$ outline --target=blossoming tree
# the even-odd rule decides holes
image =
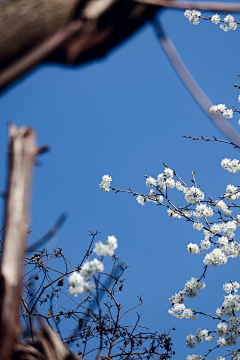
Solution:
[[[226,191],[215,200],[209,194],[205,195],[205,190],[201,189],[197,182],[197,174],[192,173],[191,185],[182,179],[182,174],[178,174],[164,163],[165,169],[155,177],[146,176],[146,186],[150,189],[148,193],[143,194],[132,190],[121,190],[111,185],[112,177],[108,175],[104,175],[99,187],[106,192],[112,190],[117,193],[128,193],[134,196],[139,205],[143,206],[151,202],[156,205],[165,208],[169,217],[173,219],[181,219],[187,221],[198,232],[202,232],[204,238],[198,243],[189,243],[187,247],[188,253],[194,256],[205,253],[203,261],[203,273],[199,278],[193,277],[186,281],[184,288],[169,298],[171,307],[168,311],[170,315],[178,319],[184,319],[197,320],[199,315],[212,318],[216,323],[209,329],[196,328],[195,334],[186,335],[186,344],[191,349],[204,342],[211,342],[215,344],[204,354],[192,354],[187,356],[187,360],[206,360],[210,357],[219,360],[229,359],[240,360],[239,340],[240,336],[240,295],[238,294],[240,283],[238,272],[235,272],[229,282],[223,284],[223,290],[226,294],[222,303],[214,308],[215,304],[212,304],[213,313],[206,313],[185,307],[186,298],[195,298],[206,285],[202,280],[207,277],[209,267],[217,268],[226,264],[229,259],[236,259],[240,257],[240,242],[236,233],[240,225],[240,216],[239,212],[240,204],[236,203],[240,196],[240,185],[236,183],[239,179],[233,179],[234,184],[226,184]],[[200,11],[187,9],[184,14],[192,25],[197,25],[201,19],[210,21],[214,24],[220,23],[220,29],[226,32],[237,29],[238,23],[230,13],[222,19],[218,13],[204,18]],[[210,106],[209,113],[213,116],[220,114],[226,119],[232,119],[235,113],[240,113],[234,105],[232,109],[227,109],[224,103]],[[227,171],[235,176],[240,170],[239,160],[235,159],[224,158],[221,162],[222,169]],[[194,137],[188,136],[194,140],[212,141],[226,143],[240,149],[237,144],[215,138]],[[175,203],[171,191],[175,187],[183,196],[183,201],[180,205]],[[236,83],[235,87],[240,88]],[[237,100],[240,102],[240,95]]]

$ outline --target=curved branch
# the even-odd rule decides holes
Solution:
[[[203,91],[190,72],[181,58],[170,38],[167,37],[162,27],[155,16],[153,23],[156,34],[164,50],[172,65],[176,71],[178,75],[192,96],[208,117],[218,128],[219,130],[235,144],[240,147],[240,136],[230,124],[219,114],[212,116],[210,115],[209,110],[213,104]]]

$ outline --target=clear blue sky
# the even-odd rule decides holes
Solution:
[[[101,231],[98,240],[105,240],[108,235],[115,235],[119,241],[117,255],[132,267],[126,272],[122,302],[126,309],[137,303],[137,296],[144,295],[144,303],[141,309],[142,323],[153,331],[161,332],[174,326],[177,330],[172,334],[176,359],[185,359],[187,354],[204,352],[212,344],[200,345],[192,351],[185,346],[185,336],[199,327],[215,329],[215,322],[200,318],[197,322],[172,318],[168,315],[169,297],[183,288],[186,280],[200,276],[203,268],[202,258],[188,254],[187,247],[188,242],[199,243],[203,236],[192,229],[192,225],[182,220],[170,219],[163,208],[148,203],[142,208],[131,195],[101,192],[99,185],[102,175],[109,174],[113,179],[113,186],[122,189],[130,187],[137,192],[147,192],[144,175],[155,177],[164,170],[163,161],[189,184],[191,177],[191,171],[195,171],[197,181],[206,195],[216,198],[225,191],[226,183],[238,184],[239,175],[232,175],[221,169],[220,164],[222,157],[238,158],[240,152],[225,144],[198,142],[184,139],[182,135],[223,137],[193,100],[176,75],[159,44],[151,25],[149,23],[105,58],[79,68],[69,69],[55,65],[41,66],[1,95],[0,104],[0,157],[2,166],[0,187],[4,189],[6,178],[7,121],[12,120],[18,125],[30,125],[36,127],[39,145],[50,144],[53,150],[40,158],[42,166],[35,168],[33,192],[30,241],[36,240],[50,228],[63,210],[69,212],[69,218],[59,234],[48,245],[50,249],[57,245],[64,248],[66,254],[76,266],[80,261],[89,242],[88,231]],[[183,15],[183,11],[165,10],[160,15],[161,21],[193,75],[214,103],[225,103],[227,107],[238,106],[237,98],[240,92],[232,85],[238,82],[239,64],[239,41],[240,27],[235,31],[225,33],[216,25],[203,21],[197,26],[190,25]],[[220,268],[210,270],[206,279],[207,287],[198,298],[186,302],[187,307],[214,313],[217,306],[222,304],[223,298],[222,283],[240,279],[233,273],[239,264],[239,258]],[[185,202],[172,190],[173,197],[181,205]],[[238,115],[231,121],[239,132]],[[235,14],[236,19],[240,20],[240,14]]]

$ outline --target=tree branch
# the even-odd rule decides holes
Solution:
[[[191,9],[206,10],[210,11],[229,12],[239,12],[240,10],[240,4],[236,3],[226,3],[228,2],[223,3],[219,2],[195,1],[180,1],[160,0],[132,0],[134,1],[142,4],[159,6],[163,7],[181,9]]]

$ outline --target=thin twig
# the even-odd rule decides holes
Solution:
[[[186,136],[184,135],[183,137],[188,139],[197,140],[203,140],[207,142],[210,141],[217,141],[217,142],[229,144],[235,147],[236,148],[240,148],[240,146],[237,145],[232,142],[227,141],[219,139],[217,139],[213,134],[213,138],[212,139],[210,138],[204,138],[203,136],[199,137]]]

